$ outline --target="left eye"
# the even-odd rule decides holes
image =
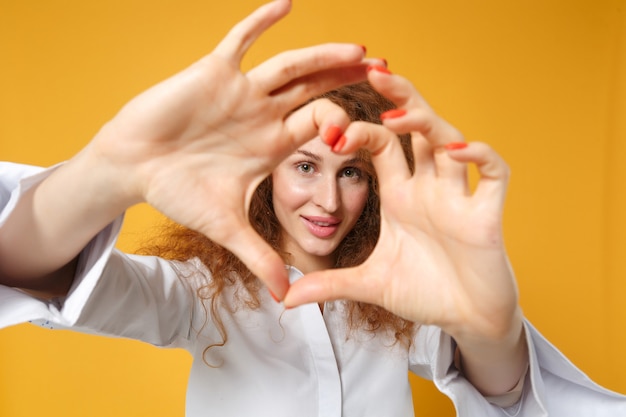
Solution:
[[[345,168],[343,172],[343,176],[349,178],[353,178],[360,177],[361,175],[360,171],[358,169],[354,168]]]

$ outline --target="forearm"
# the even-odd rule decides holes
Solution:
[[[511,325],[501,332],[495,332],[489,337],[463,335],[454,337],[457,343],[460,354],[460,369],[464,376],[485,396],[496,396],[506,393],[516,386],[528,367],[529,357],[521,311],[518,307]]]
[[[122,194],[91,149],[87,148],[67,163],[58,168],[39,184],[24,193],[2,227],[0,235],[0,284],[54,293],[65,292],[71,283],[76,257],[89,241],[102,229],[130,205],[130,200]]]

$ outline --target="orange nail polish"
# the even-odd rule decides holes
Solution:
[[[373,70],[386,74],[393,74],[388,69],[382,66],[374,65],[372,65],[367,67],[367,71],[369,72]]]
[[[332,147],[332,151],[335,152],[340,152],[343,148],[345,146],[347,139],[344,135],[341,135],[336,144]]]
[[[362,48],[364,56],[367,52],[367,50],[366,46],[362,45],[359,46]]]
[[[466,148],[468,145],[467,143],[463,142],[452,142],[445,145],[443,146],[448,150],[453,150]]]
[[[325,132],[323,137],[323,141],[328,145],[332,147],[335,145],[340,138],[342,134],[342,130],[339,126],[331,125]]]
[[[394,109],[384,112],[380,115],[380,119],[383,120],[397,118],[404,116],[406,114],[406,110],[404,109]]]

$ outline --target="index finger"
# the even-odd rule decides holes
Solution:
[[[410,81],[403,77],[395,74],[390,74],[386,71],[375,71],[369,71],[368,78],[373,87],[380,93],[392,101],[401,109],[407,112],[408,117],[402,117],[400,113],[387,113],[390,117],[383,116],[383,124],[397,133],[419,132],[433,148],[444,146],[451,142],[462,142],[463,138],[459,131],[438,115],[434,111],[416,89]]]
[[[411,173],[406,156],[399,138],[396,134],[384,126],[362,121],[352,122],[344,134],[346,140],[341,148],[334,147],[334,150],[343,154],[348,154],[354,152],[360,148],[365,149],[369,151],[372,159],[372,163],[376,171],[381,189],[384,188],[386,183],[390,182],[407,180],[411,177]]]

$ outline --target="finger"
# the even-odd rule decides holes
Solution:
[[[458,143],[464,141],[463,135],[455,128],[442,118],[437,115],[408,80],[400,76],[391,74],[387,71],[370,71],[369,79],[373,86],[380,92],[402,108],[383,113],[381,117],[385,126],[398,133],[413,132],[413,148],[416,166],[415,170],[418,175],[424,173],[431,173],[435,170],[438,178],[448,180],[453,184],[463,189],[467,188],[467,173],[464,165],[456,163],[448,158],[442,147],[449,143]]]
[[[291,8],[291,0],[275,0],[260,7],[234,26],[217,46],[213,52],[229,60],[238,66],[245,53],[261,34],[275,23],[288,14]]]
[[[464,139],[461,133],[442,119],[429,109],[419,108],[409,109],[400,116],[395,116],[393,122],[383,114],[383,121],[384,125],[394,131],[401,133],[406,129],[411,129],[411,143],[414,156],[414,170],[417,175],[435,175],[438,179],[448,181],[455,186],[465,189],[467,181],[467,173],[464,165],[450,159],[440,143],[462,143]],[[431,126],[442,122],[447,125],[445,138],[439,138],[434,141]]]
[[[432,153],[433,149],[423,135],[418,132],[413,132],[411,135],[411,143],[414,159],[414,172],[416,176],[422,176],[429,175],[436,176],[436,171],[435,162]]]
[[[366,65],[360,63],[356,65],[339,68],[335,68],[321,71],[298,78],[270,92],[276,105],[288,111],[300,105],[310,99],[337,88],[343,86],[357,83],[365,80],[367,76]]]
[[[230,231],[236,230],[231,234],[222,242],[218,242],[240,259],[250,270],[251,272],[261,280],[278,299],[283,299],[289,287],[289,281],[284,262],[280,257],[254,230],[247,222],[241,222],[240,226],[235,228],[229,228]]]
[[[382,117],[384,125],[396,133],[405,133],[415,131],[420,132],[433,148],[439,147],[451,142],[459,142],[463,140],[460,132],[436,114],[408,80],[401,76],[378,70],[369,70],[368,79],[374,88],[397,105],[400,110],[406,111],[405,115],[396,113],[394,117]]]
[[[437,180],[441,183],[445,183],[446,187],[451,193],[459,195],[469,195],[470,191],[467,164],[455,160],[450,157],[445,147],[441,147],[434,149],[433,153],[435,162]],[[465,143],[463,142],[450,142],[453,143]]]
[[[381,293],[376,280],[368,280],[361,271],[360,266],[355,268],[341,269],[318,271],[308,274],[293,283],[290,287],[284,300],[283,300],[285,307],[289,308],[309,303],[345,299],[356,300],[373,304],[381,304],[377,295]]]
[[[285,156],[294,151],[308,141],[317,136],[335,141],[341,136],[350,123],[350,120],[345,111],[338,105],[327,99],[317,99],[294,111],[285,119],[284,124],[288,134],[284,135],[290,142],[282,145],[285,146]]]
[[[510,175],[510,171],[508,166],[501,156],[487,144],[480,142],[472,142],[464,146],[448,146],[447,153],[450,158],[462,164],[473,163],[477,166],[480,177],[474,195],[480,199],[495,199],[503,205]]]
[[[376,171],[381,189],[385,189],[385,184],[408,180],[411,176],[411,172],[409,168],[407,160],[399,139],[396,134],[383,126],[366,122],[353,122],[348,128],[345,133],[346,141],[341,147],[336,146],[332,149],[343,154],[348,154],[356,151],[361,148],[368,150],[371,154],[372,162]]]
[[[281,53],[269,59],[247,72],[246,76],[263,91],[269,94],[300,78],[322,71],[354,66],[361,63],[361,77],[366,78],[366,64],[362,63],[365,53],[363,47],[355,44],[343,44],[330,43]]]

